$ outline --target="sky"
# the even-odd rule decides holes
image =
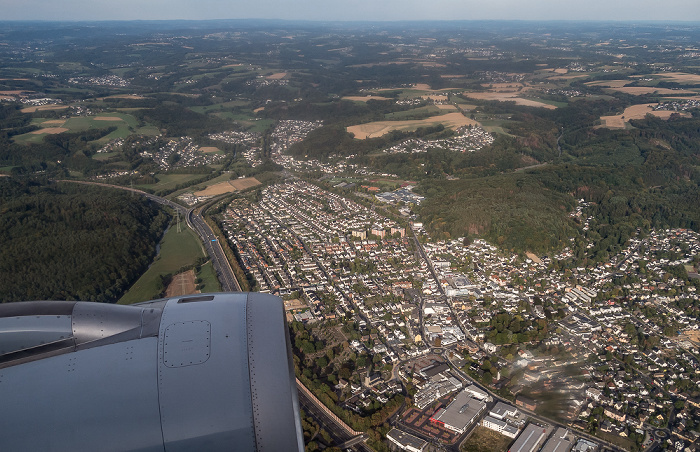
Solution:
[[[242,19],[255,18],[259,19],[377,21],[417,20],[545,20],[700,21],[700,0],[451,0],[204,0],[0,0],[0,20],[101,20]]]

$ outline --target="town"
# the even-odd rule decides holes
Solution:
[[[412,408],[393,417],[394,432],[387,437],[408,450],[424,450],[408,444],[428,444],[431,437],[448,444],[456,443],[478,425],[526,442],[535,451],[534,444],[584,451],[610,447],[615,436],[640,447],[665,434],[677,451],[697,438],[698,402],[687,395],[697,389],[700,337],[695,320],[700,298],[688,278],[697,278],[697,257],[700,252],[700,234],[685,230],[664,230],[633,238],[620,254],[594,268],[575,267],[554,271],[567,262],[567,251],[552,257],[507,255],[482,239],[429,240],[419,221],[393,220],[361,198],[356,201],[298,179],[266,187],[258,201],[242,198],[233,201],[225,212],[225,229],[256,289],[284,297],[289,303],[289,320],[308,325],[314,335],[328,324],[345,323],[341,356],[323,366],[337,366],[340,377],[333,380],[341,407],[360,413],[384,402],[404,386],[412,398]],[[345,355],[357,357],[351,367],[342,361]],[[586,219],[585,203],[573,213]]]

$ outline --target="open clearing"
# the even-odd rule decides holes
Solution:
[[[132,94],[119,94],[121,95],[116,95],[108,96],[102,99],[146,99],[146,97],[140,95]]]
[[[29,133],[33,135],[46,134],[57,134],[65,132],[69,130],[68,128],[60,127],[48,127],[50,128],[45,128],[38,130],[36,130]]]
[[[607,88],[621,88],[630,83],[630,80],[601,80],[597,81],[593,81],[584,83],[589,86],[597,86]]]
[[[220,152],[220,149],[216,147],[208,146],[204,147],[200,147],[199,150],[204,153],[213,153]]]
[[[692,343],[696,345],[700,344],[700,330],[696,330],[690,329],[684,331],[679,337],[680,340],[688,340],[692,342]]]
[[[516,105],[521,105],[525,106],[538,107],[550,109],[555,109],[558,107],[543,102],[517,97],[518,93],[494,92],[480,93],[464,93],[465,96],[473,99],[505,102],[508,101],[515,102]]]
[[[164,294],[167,297],[172,297],[200,293],[200,291],[195,289],[195,275],[194,270],[188,270],[188,271],[174,275]]]
[[[481,426],[477,426],[469,436],[467,440],[463,444],[460,450],[463,452],[483,452],[506,451],[508,447],[514,440],[497,432]]]
[[[346,96],[341,99],[347,100],[363,102],[366,102],[370,100],[391,100],[390,98],[379,96],[375,96],[370,95],[366,96]]]
[[[697,94],[693,91],[683,90],[677,90],[665,88],[651,87],[623,87],[621,88],[609,88],[612,90],[634,95],[655,94]]]
[[[266,79],[271,80],[280,80],[284,78],[287,74],[286,72],[278,72],[280,73],[275,73],[267,76]]]
[[[568,74],[558,74],[548,77],[548,79],[555,80],[570,80],[578,78],[586,78],[590,76],[589,74],[585,73],[570,73]]]
[[[226,193],[230,193],[242,190],[256,186],[261,183],[253,177],[249,178],[237,179],[218,183],[207,187],[203,190],[193,193],[197,196],[214,196]]]
[[[421,127],[433,126],[438,124],[442,124],[446,127],[454,129],[467,125],[479,125],[479,123],[466,117],[462,114],[457,112],[434,116],[419,120],[391,121],[379,121],[347,127],[347,131],[354,134],[355,139],[364,139],[382,136],[394,130],[413,131]]]
[[[26,107],[21,109],[22,114],[23,113],[32,113],[38,111],[59,110],[68,108],[69,107],[64,105],[48,104],[50,105],[36,106]]]
[[[490,84],[482,84],[482,87],[489,88],[492,92],[501,93],[512,92],[516,92],[521,91],[526,88],[526,85],[522,83],[494,83]]]
[[[662,88],[653,86],[624,86],[632,82],[628,80],[603,80],[599,81],[587,82],[586,85],[592,86],[596,86],[608,89],[608,90],[621,92],[633,95],[656,94],[698,94],[692,91],[677,89]],[[684,74],[690,76],[693,74]]]
[[[172,275],[182,267],[195,264],[197,259],[204,256],[201,240],[195,232],[184,226],[179,234],[176,227],[171,226],[161,242],[160,253],[148,269],[119,301],[118,304],[129,304],[158,298],[164,289],[161,280],[161,276]]]
[[[44,127],[50,126],[55,127],[59,127],[64,125],[66,121],[62,119],[57,119],[55,120],[48,120],[41,123],[40,125]]]
[[[138,127],[138,121],[134,116],[123,113],[112,112],[98,116],[73,116],[64,120],[62,124],[45,121],[38,123],[43,129],[20,135],[14,137],[14,142],[37,142],[39,136],[46,134],[54,134],[68,131],[73,132],[81,132],[92,129],[103,129],[109,126],[115,126],[117,129],[94,142],[98,144],[103,144],[113,139],[125,137],[134,132],[140,134],[157,135],[159,131],[151,126]],[[53,125],[54,127],[47,128],[46,125]],[[68,108],[64,106],[61,108]]]
[[[675,82],[682,83],[690,83],[694,84],[696,83],[700,83],[700,75],[678,72],[667,72],[660,74],[654,74],[654,75],[665,78],[670,79]]]
[[[122,118],[114,116],[97,116],[99,117],[94,117],[94,120],[103,121],[125,121]]]
[[[455,110],[458,108],[453,105],[449,104],[437,104],[436,107],[441,110]]]
[[[440,102],[444,102],[448,100],[448,96],[447,95],[437,94],[429,94],[421,96],[422,99],[427,100],[431,100]]]
[[[601,119],[603,123],[602,127],[614,129],[624,129],[629,120],[638,119],[643,119],[648,114],[667,120],[673,113],[678,113],[682,116],[689,117],[691,113],[685,112],[664,111],[666,110],[656,111],[652,110],[652,107],[658,104],[649,103],[651,104],[639,104],[628,107],[625,110],[622,115],[606,116],[602,116]]]

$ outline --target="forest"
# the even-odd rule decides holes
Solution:
[[[523,138],[519,137],[510,150],[497,141],[490,149],[442,160],[425,156],[426,168],[433,168],[436,162],[451,169],[460,165],[452,162],[463,160],[496,159],[493,163],[482,166],[482,177],[477,177],[478,165],[468,165],[466,177],[461,180],[424,179],[418,188],[428,199],[418,210],[431,233],[444,237],[457,237],[467,234],[479,234],[507,249],[519,252],[529,251],[546,252],[561,248],[569,238],[576,238],[581,231],[568,215],[579,199],[592,203],[591,213],[595,220],[586,234],[596,245],[590,249],[579,249],[581,242],[575,241],[575,253],[580,260],[600,262],[621,249],[634,231],[655,228],[686,228],[696,230],[700,229],[700,172],[697,165],[700,152],[700,114],[689,118],[676,118],[666,121],[651,117],[633,121],[634,128],[629,130],[577,129],[562,134],[562,156],[536,160],[547,164],[515,171],[526,164],[517,157],[526,151],[532,156],[550,152],[551,144],[545,141],[532,143],[535,153],[521,145]],[[579,112],[585,108],[578,104],[562,109],[562,128],[566,125],[569,108]],[[499,174],[488,175],[488,167],[500,169]],[[548,121],[528,121],[548,128]],[[591,107],[597,112],[598,106],[594,103]]]
[[[157,245],[170,217],[157,205],[119,190],[68,183],[36,182],[0,176],[0,302],[10,302],[28,300],[78,300],[114,303],[146,269],[154,257]]]

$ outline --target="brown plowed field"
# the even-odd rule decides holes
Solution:
[[[199,293],[199,291],[195,289],[195,275],[193,269],[185,272],[175,275],[166,289],[166,297],[172,297],[191,294],[195,293]]]

